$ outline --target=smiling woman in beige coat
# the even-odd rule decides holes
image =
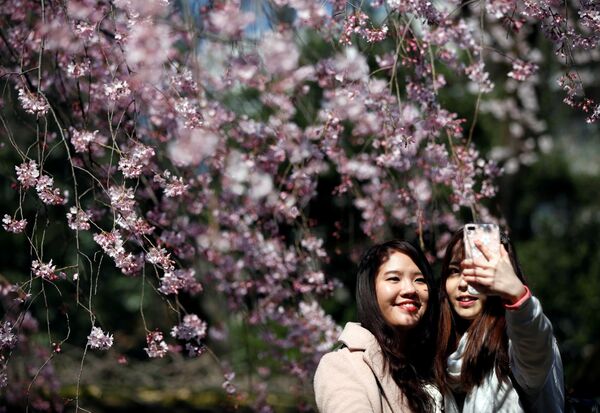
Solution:
[[[435,341],[432,336],[436,311],[433,276],[431,269],[422,251],[407,241],[394,240],[371,247],[364,255],[359,265],[356,293],[359,323],[348,323],[339,339],[342,348],[327,354],[321,359],[315,375],[314,386],[317,406],[321,413],[337,413],[368,412],[387,413],[412,412],[416,413],[441,411],[442,402],[440,394],[432,384],[432,365]]]

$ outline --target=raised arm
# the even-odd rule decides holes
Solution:
[[[534,297],[529,297],[518,308],[506,310],[507,332],[510,342],[509,355],[513,374],[519,383],[525,390],[536,391],[542,388],[548,380],[556,381],[557,391],[562,392],[562,364],[557,344],[553,334],[552,326],[547,317],[543,314],[542,307],[538,299]]]
[[[475,243],[486,259],[465,260],[461,263],[466,282],[475,284],[476,288],[487,294],[500,296],[505,303],[506,311],[507,333],[509,340],[509,355],[512,374],[520,386],[530,397],[533,403],[546,403],[554,409],[564,403],[564,391],[562,362],[550,321],[543,313],[540,302],[529,291],[516,274],[503,245],[499,255],[490,253],[485,246]],[[544,397],[538,397],[542,392]]]

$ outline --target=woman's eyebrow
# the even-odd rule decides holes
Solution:
[[[396,270],[389,270],[384,273],[384,275],[402,275],[403,273],[402,271]],[[422,271],[418,270],[420,271],[415,271],[410,274],[414,275],[422,275]]]
[[[402,272],[398,270],[389,270],[384,273],[384,275],[402,275]]]

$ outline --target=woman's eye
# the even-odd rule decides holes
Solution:
[[[392,277],[388,277],[387,280],[388,281],[399,281],[399,277],[397,276],[390,276]]]
[[[422,283],[426,283],[426,281],[424,277],[417,277],[415,280],[415,282]]]
[[[457,267],[450,267],[449,270],[449,276],[456,276],[460,274],[460,269]]]

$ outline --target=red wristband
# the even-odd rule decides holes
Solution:
[[[524,285],[525,291],[521,298],[519,299],[515,302],[511,304],[504,304],[505,309],[510,310],[516,310],[521,307],[521,306],[525,301],[531,297],[531,293],[529,289],[526,285]]]

